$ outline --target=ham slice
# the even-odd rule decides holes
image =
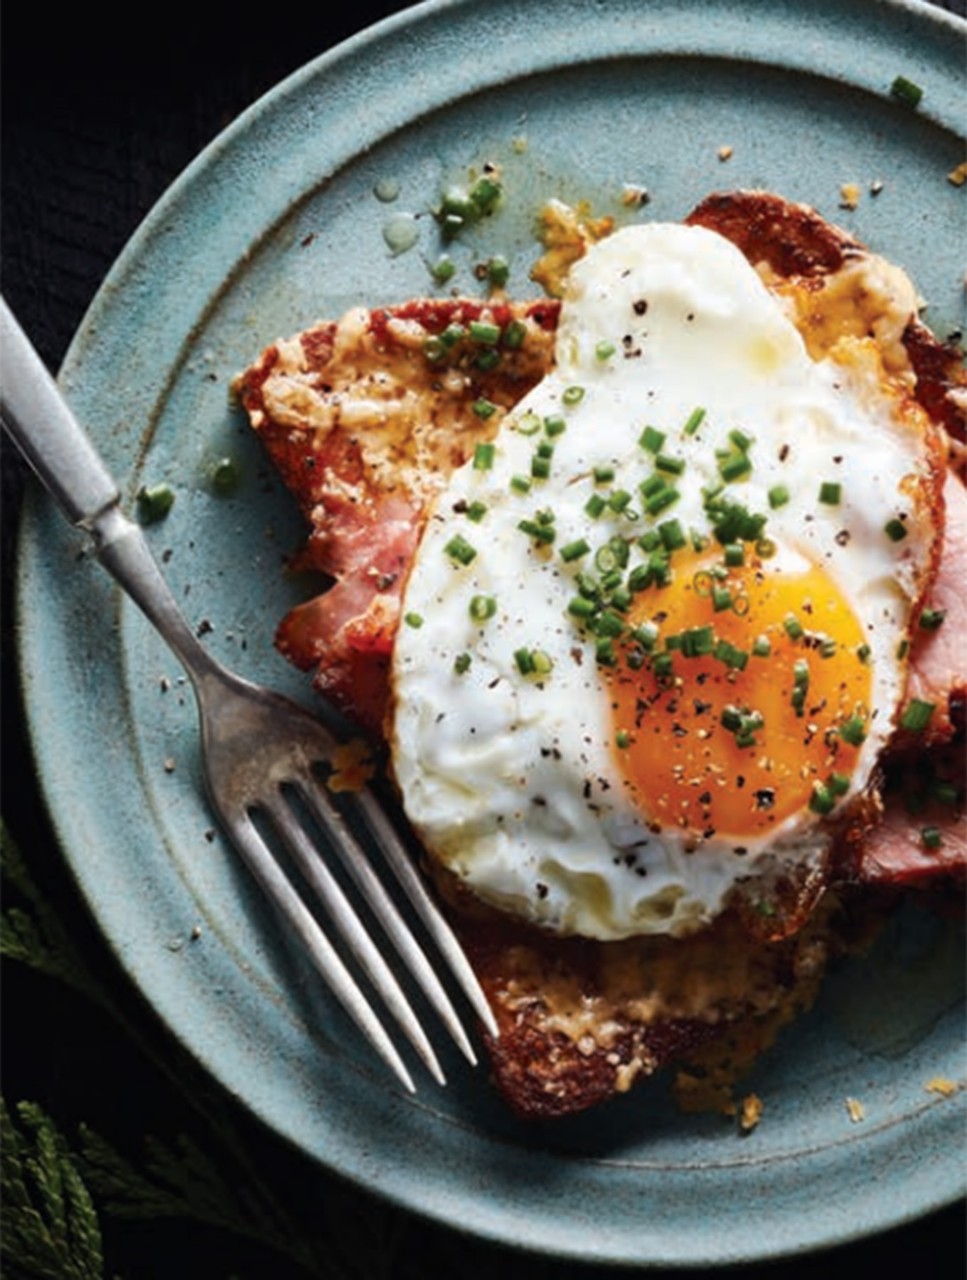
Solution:
[[[907,693],[908,697],[932,703],[936,709],[929,725],[929,739],[920,738],[919,748],[933,742],[950,740],[955,731],[956,705],[967,696],[967,540],[967,487],[950,471],[944,487],[946,517],[939,569],[925,607],[943,615],[943,622],[935,629],[917,628],[911,654]]]

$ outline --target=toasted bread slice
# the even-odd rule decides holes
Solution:
[[[401,581],[420,535],[428,504],[452,472],[493,436],[502,417],[549,369],[559,308],[555,301],[507,304],[455,299],[355,312],[272,345],[237,381],[239,394],[284,481],[295,495],[313,531],[299,562],[333,575],[333,589],[293,611],[279,628],[279,647],[300,666],[316,669],[317,687],[378,736],[387,697],[387,670],[399,617]],[[728,1058],[737,1068],[766,1046],[780,1026],[813,1001],[828,959],[848,944],[856,911],[850,891],[832,892],[823,876],[764,893],[762,916],[735,907],[691,939],[647,938],[611,943],[556,937],[487,909],[436,869],[432,870],[495,1012],[502,1035],[489,1046],[496,1083],[516,1113],[533,1118],[567,1115],[605,1100],[670,1063]],[[918,320],[910,283],[812,210],[760,191],[710,196],[688,218],[731,239],[789,305],[814,353],[821,354],[844,337],[875,338],[885,367],[955,440],[964,440],[964,376],[958,353],[937,341]],[[963,687],[963,672],[938,677],[952,700]],[[877,863],[875,880],[891,879]]]

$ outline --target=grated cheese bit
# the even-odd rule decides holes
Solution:
[[[851,1123],[855,1124],[860,1123],[865,1120],[866,1114],[863,1104],[858,1100],[854,1098],[848,1097],[845,1102],[847,1113]]]
[[[353,739],[346,743],[337,745],[333,751],[329,761],[333,771],[327,781],[328,789],[334,793],[360,791],[375,774],[375,765],[370,757],[368,744],[363,739]]]
[[[944,1097],[948,1097],[952,1096],[958,1092],[961,1086],[956,1082],[945,1077],[938,1076],[931,1079],[924,1086],[925,1091],[937,1094]]]

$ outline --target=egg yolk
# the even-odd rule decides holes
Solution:
[[[752,560],[746,551],[747,564],[725,570],[721,554],[676,561],[672,581],[637,594],[627,619],[631,627],[647,631],[649,652],[635,662],[620,661],[608,670],[618,762],[649,822],[693,832],[697,840],[717,835],[740,841],[760,835],[806,808],[825,812],[847,788],[864,732],[843,732],[843,725],[866,726],[871,692],[871,673],[862,629],[845,596],[821,568],[803,559]]]

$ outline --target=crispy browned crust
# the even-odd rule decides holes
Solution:
[[[767,264],[777,277],[822,283],[822,279],[841,270],[844,265],[867,254],[866,247],[846,232],[827,221],[813,209],[765,191],[737,191],[709,195],[684,221],[715,231],[732,241],[753,265]],[[953,440],[964,443],[967,417],[963,395],[967,384],[962,351],[955,343],[941,341],[916,317],[907,326],[902,339],[916,377],[915,398],[933,421],[943,426]]]

